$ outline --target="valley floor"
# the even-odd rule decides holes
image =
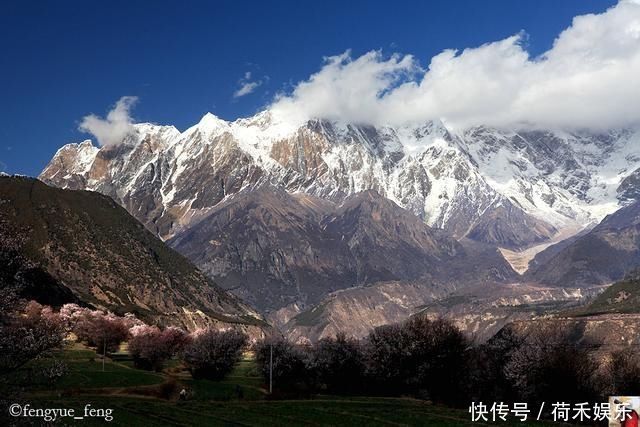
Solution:
[[[528,270],[530,261],[539,253],[553,245],[573,236],[582,230],[578,227],[567,227],[558,232],[550,239],[544,242],[527,248],[520,251],[516,251],[503,248],[499,248],[499,249],[503,256],[515,271],[520,274],[524,274]]]

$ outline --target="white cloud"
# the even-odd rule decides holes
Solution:
[[[619,4],[600,14],[577,16],[570,26],[557,37],[552,48],[539,57],[532,58],[523,45],[524,33],[518,34],[505,39],[462,51],[446,50],[432,58],[427,69],[423,69],[412,55],[394,55],[388,58],[375,50],[353,59],[350,52],[327,58],[322,68],[307,80],[297,84],[291,93],[277,97],[271,106],[274,113],[303,120],[310,118],[323,118],[374,124],[398,124],[421,122],[439,118],[452,125],[463,127],[476,124],[500,126],[535,126],[569,128],[604,128],[640,125],[640,0],[622,0]]]
[[[239,89],[234,92],[234,98],[242,97],[251,93],[258,87],[260,86],[262,82],[246,82],[248,83],[243,83]]]
[[[247,71],[242,79],[240,79],[238,83],[239,83],[240,87],[234,92],[233,97],[236,98],[242,97],[251,93],[255,91],[258,87],[262,85],[263,81],[259,80],[252,81],[252,73],[249,71]]]
[[[79,126],[79,130],[94,135],[101,146],[115,145],[121,143],[126,136],[133,131],[133,121],[130,115],[130,111],[134,104],[137,102],[138,98],[134,96],[123,96],[118,100],[113,108],[109,111],[104,119],[92,114],[84,117]]]

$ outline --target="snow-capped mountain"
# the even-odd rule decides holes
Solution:
[[[227,197],[246,189],[268,184],[279,186],[291,193],[300,192],[339,202],[349,195],[368,190],[374,190],[414,213],[432,227],[443,228],[460,238],[464,236],[508,248],[517,249],[546,240],[560,228],[591,225],[617,209],[633,190],[634,173],[640,166],[640,134],[632,131],[614,131],[596,134],[539,130],[502,130],[480,127],[464,130],[450,129],[440,121],[400,128],[367,126],[315,120],[300,124],[287,123],[267,110],[252,117],[229,122],[207,113],[197,124],[182,132],[171,126],[138,123],[120,144],[97,148],[90,141],[62,146],[40,176],[41,180],[60,187],[95,190],[110,195],[150,229],[164,239],[173,237]]]

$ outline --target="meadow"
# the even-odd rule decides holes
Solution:
[[[349,426],[353,425],[384,426],[442,426],[487,425],[487,423],[471,422],[466,410],[450,408],[411,398],[340,396],[318,395],[297,399],[275,399],[270,397],[261,377],[257,373],[254,356],[246,352],[230,374],[222,381],[194,380],[178,361],[171,361],[163,371],[158,373],[136,369],[125,352],[117,353],[104,360],[91,349],[78,344],[74,344],[56,353],[54,357],[67,363],[68,372],[53,384],[38,384],[22,397],[23,404],[28,403],[35,408],[74,408],[76,413],[82,415],[87,404],[94,409],[112,409],[113,420],[108,424],[132,426],[228,425],[247,426],[317,425]],[[66,418],[63,424],[94,425],[105,425],[104,418],[88,417],[80,421]],[[502,422],[498,425],[547,425],[540,423],[522,423],[514,419],[511,423]],[[189,392],[184,401],[179,395],[182,388]],[[37,363],[47,364],[46,360]],[[24,419],[13,419],[19,422]]]

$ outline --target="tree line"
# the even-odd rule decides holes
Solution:
[[[377,327],[363,340],[351,339],[340,333],[334,338],[325,338],[312,345],[296,345],[281,338],[275,338],[258,343],[256,347],[258,365],[266,383],[269,379],[270,359],[272,354],[274,391],[283,395],[315,393],[395,396],[412,396],[453,406],[468,407],[470,402],[527,402],[534,405],[543,402],[606,402],[609,395],[632,395],[640,389],[640,358],[635,352],[624,349],[606,352],[593,343],[578,342],[574,331],[549,322],[526,331],[507,326],[486,343],[474,345],[450,320],[420,316],[399,324]]]
[[[360,341],[341,334],[307,345],[298,345],[276,335],[257,342],[250,342],[245,334],[234,329],[223,330],[207,328],[190,333],[174,327],[161,328],[148,325],[131,315],[120,316],[71,304],[64,305],[58,312],[34,302],[19,302],[15,295],[5,293],[0,303],[0,379],[33,360],[44,357],[53,349],[60,348],[65,338],[71,333],[80,341],[95,348],[98,354],[117,351],[120,344],[126,340],[135,366],[141,369],[161,371],[170,358],[179,358],[194,377],[219,380],[229,374],[245,350],[255,350],[258,369],[266,385],[273,379],[274,397],[306,396],[320,393],[333,394],[411,396],[455,406],[468,406],[470,401],[500,402],[600,402],[610,395],[632,394],[640,390],[640,358],[632,351],[599,352],[597,346],[578,342],[571,336],[575,331],[563,329],[550,322],[527,331],[507,327],[486,343],[476,346],[449,320],[418,316],[399,324],[378,327]],[[51,371],[52,376],[59,376],[63,370]]]

